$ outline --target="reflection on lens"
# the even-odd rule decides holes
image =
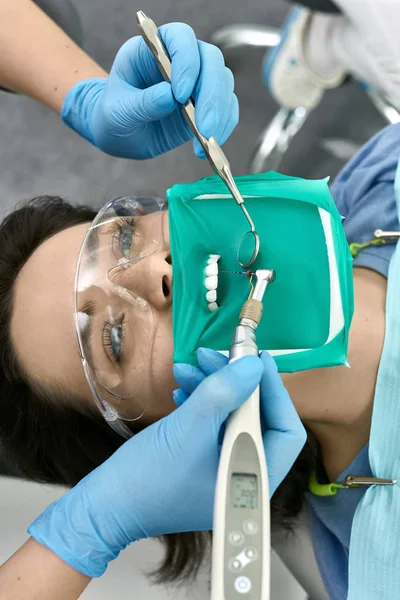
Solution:
[[[248,267],[253,264],[257,257],[259,247],[259,243],[258,234],[252,231],[248,231],[244,236],[241,242],[238,252],[238,261],[240,265],[244,268]]]
[[[145,260],[157,251],[162,241],[162,210],[165,202],[156,198],[118,198],[106,204],[97,215],[86,234],[79,254],[75,280],[75,322],[80,354],[85,374],[96,404],[107,421],[118,417],[128,421],[135,421],[143,415],[145,409],[141,397],[141,391],[146,388],[146,370],[143,366],[149,363],[149,353],[152,347],[154,315],[151,305],[143,297],[143,278],[147,271],[148,265]]]

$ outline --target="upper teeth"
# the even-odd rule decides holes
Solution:
[[[210,312],[214,312],[218,308],[217,299],[218,275],[218,262],[220,258],[220,255],[214,254],[210,254],[205,271],[205,276],[204,284],[207,290],[206,294],[206,298]]]
[[[206,296],[206,300],[210,303],[215,302],[217,298],[217,294],[216,289],[211,290],[207,291]]]
[[[205,282],[205,286],[207,290],[215,290],[217,289],[218,281],[218,276],[216,275],[214,276],[206,277]]]
[[[217,276],[218,274],[218,265],[215,261],[215,263],[208,264],[205,270],[205,274],[208,276]]]

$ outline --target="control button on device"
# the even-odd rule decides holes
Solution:
[[[237,558],[233,558],[229,560],[228,566],[229,570],[233,572],[237,572],[241,570],[242,566],[241,562]]]
[[[246,593],[250,592],[252,586],[251,582],[249,578],[244,576],[240,576],[235,580],[234,584],[236,591],[242,594],[246,594]]]
[[[246,534],[253,535],[257,533],[258,531],[258,526],[256,522],[252,520],[248,520],[244,522],[243,527],[244,530]]]
[[[244,552],[246,557],[250,560],[255,560],[257,557],[258,556],[256,548],[252,547],[249,547],[244,550]]]
[[[244,536],[242,532],[238,531],[232,531],[229,536],[229,540],[231,544],[237,546],[241,545],[244,541]]]

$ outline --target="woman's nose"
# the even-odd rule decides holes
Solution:
[[[152,307],[159,311],[168,308],[172,305],[172,268],[171,257],[169,251],[159,251],[139,261],[124,269],[120,276],[118,283],[134,294],[139,296],[149,302]]]

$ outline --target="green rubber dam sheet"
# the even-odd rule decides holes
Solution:
[[[264,311],[257,333],[258,346],[271,352],[281,372],[291,372],[319,367],[347,364],[348,333],[353,313],[353,293],[352,260],[339,214],[329,191],[327,179],[311,181],[270,173],[251,176],[242,176],[235,179],[260,238],[260,253],[251,268],[275,269],[276,281],[268,286],[264,296]],[[247,276],[231,274],[227,271],[243,271],[238,262],[238,249],[249,226],[243,213],[218,177],[212,176],[190,184],[177,184],[167,191],[173,274],[173,332],[175,361],[196,364],[196,349],[201,346],[227,352],[243,304],[250,292],[250,282]],[[206,296],[205,269],[211,254],[219,255],[218,265],[217,308],[211,313]]]

